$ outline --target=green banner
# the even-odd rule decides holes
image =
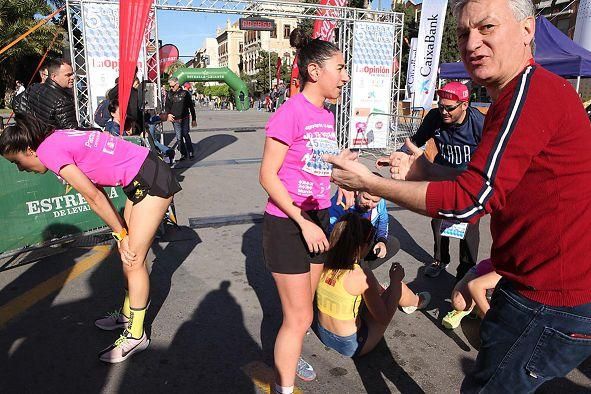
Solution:
[[[18,249],[45,242],[68,235],[78,234],[105,226],[104,222],[94,213],[81,195],[50,171],[44,174],[19,172],[15,165],[4,159],[0,158],[0,183],[2,187],[0,191],[0,222],[4,229],[4,234],[0,239],[0,253]],[[127,198],[120,187],[105,187],[106,193],[118,210],[123,209]],[[141,145],[141,138],[125,138]]]

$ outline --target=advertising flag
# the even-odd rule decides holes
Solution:
[[[405,99],[412,99],[413,92],[414,86],[414,76],[416,59],[417,43],[417,38],[411,38],[410,49],[407,68],[406,80]]]
[[[442,37],[444,28],[447,4],[447,0],[423,0],[417,45],[414,77],[413,84],[415,108],[422,108],[429,111],[432,107],[432,103],[435,91]]]

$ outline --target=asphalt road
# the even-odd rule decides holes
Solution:
[[[198,111],[198,126],[191,134],[195,147],[196,161],[179,163],[174,169],[184,189],[174,199],[181,229],[170,228],[156,240],[148,257],[151,268],[151,305],[146,319],[152,342],[148,349],[122,364],[106,366],[97,359],[97,352],[112,343],[118,333],[99,331],[93,324],[94,319],[119,307],[123,296],[120,262],[108,238],[94,237],[60,247],[48,248],[0,261],[0,393],[116,393],[121,392],[156,393],[252,393],[267,392],[272,373],[271,362],[274,334],[280,324],[281,314],[275,287],[262,259],[260,214],[264,211],[266,197],[257,180],[264,138],[264,124],[269,115],[251,110],[244,113],[224,111]],[[422,272],[430,260],[432,241],[429,219],[391,205],[391,232],[401,240],[402,250],[393,258],[405,267],[407,284],[414,290],[429,290],[434,298],[427,311],[406,315],[398,311],[380,346],[369,355],[354,362],[326,348],[311,333],[305,340],[303,354],[315,367],[319,377],[312,383],[296,382],[300,391],[320,393],[458,393],[463,376],[473,365],[478,346],[478,320],[465,319],[458,329],[451,331],[442,328],[441,319],[451,309],[448,300],[453,285],[458,253],[458,242],[452,242],[452,256],[456,261],[437,279],[426,278]],[[590,359],[566,378],[549,383],[540,392],[588,392],[591,388],[591,364]],[[480,258],[488,257],[490,248],[489,221],[486,217],[481,223]],[[388,267],[384,265],[375,271],[379,279],[386,279]]]

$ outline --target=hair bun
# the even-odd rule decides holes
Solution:
[[[290,37],[290,45],[298,50],[305,46],[311,41],[311,37],[307,36],[304,31],[300,28],[296,28],[291,32]]]

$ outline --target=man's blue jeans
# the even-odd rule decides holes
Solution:
[[[532,392],[545,382],[556,377],[563,377],[591,355],[591,339],[573,337],[572,334],[582,334],[591,335],[591,303],[585,304],[575,307],[550,307],[523,297],[516,291],[508,280],[502,279],[497,286],[491,300],[491,307],[481,325],[481,347],[477,358],[475,371],[465,379],[462,385],[462,393],[525,393]]]
[[[177,143],[182,157],[186,157],[188,154],[193,155],[194,151],[192,143],[189,132],[190,130],[190,125],[189,116],[177,122],[172,122],[173,128],[175,132],[176,136]]]
[[[172,148],[169,147],[161,143],[157,138],[155,131],[156,125],[154,124],[149,124],[148,126],[149,132],[151,135],[154,141],[154,143],[157,149],[164,155],[168,155]]]

